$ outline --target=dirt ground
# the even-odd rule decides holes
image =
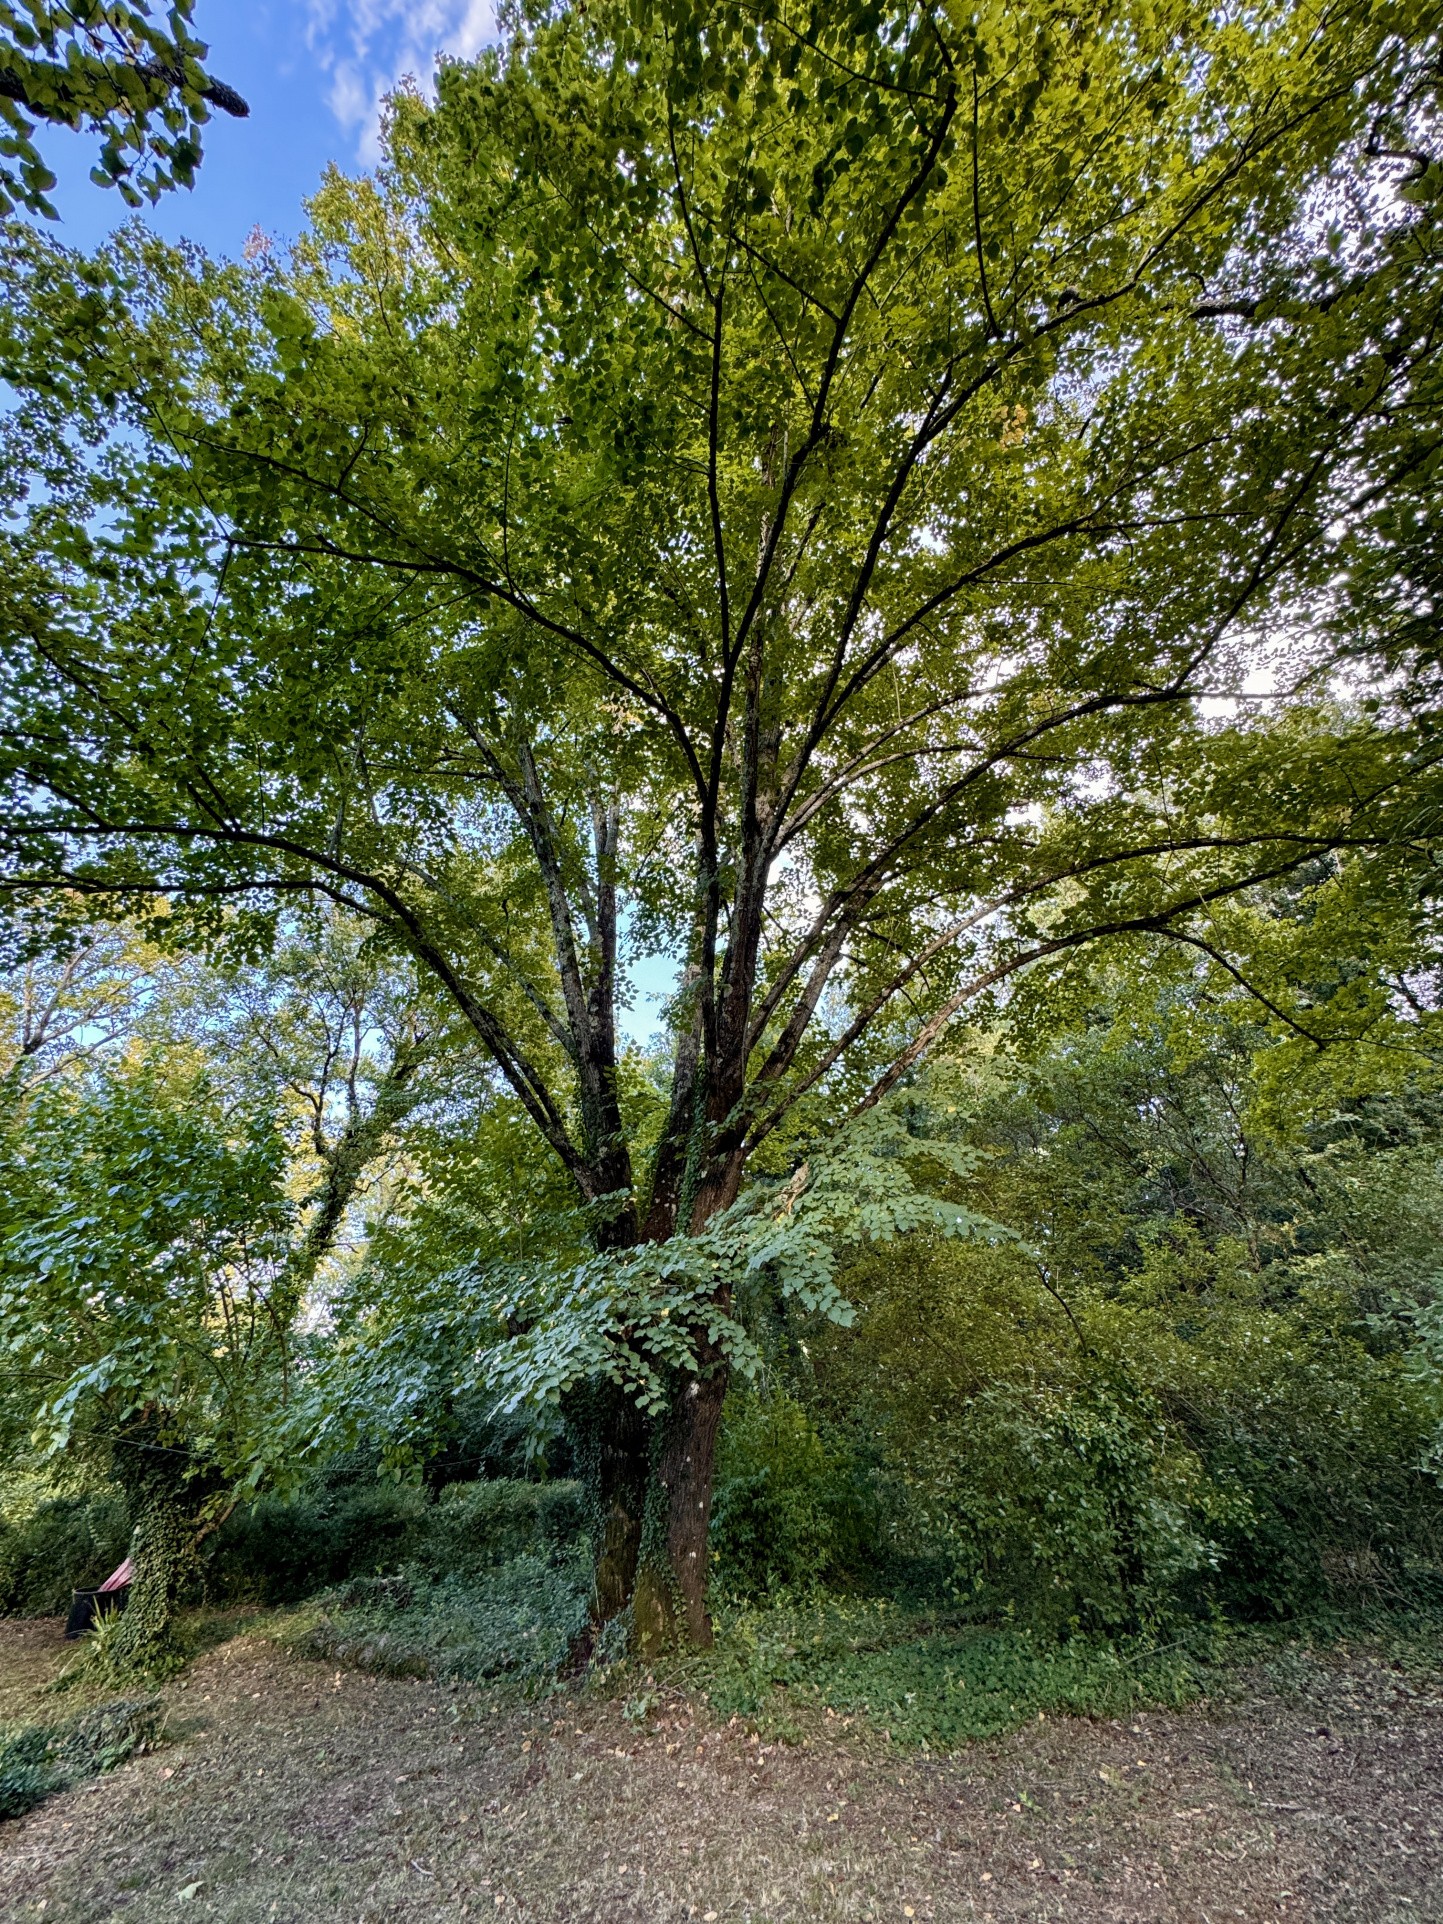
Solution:
[[[297,1659],[257,1636],[239,1636],[210,1651],[168,1689],[169,1735],[162,1747],[0,1828],[0,1918],[88,1924],[176,1917],[239,1924],[438,1924],[500,1916],[556,1924],[638,1924],[697,1918],[705,1924],[861,1924],[861,1920],[1068,1920],[1068,1924],[1218,1924],[1235,1919],[1384,1924],[1443,1919],[1443,1695],[1365,1651],[1295,1661],[1290,1675],[1244,1680],[1227,1701],[1115,1723],[1049,1720],[945,1758],[896,1755],[884,1740],[824,1719],[803,1744],[779,1747],[681,1700],[661,1702],[637,1728],[618,1704],[571,1696],[520,1709],[430,1683],[373,1678]],[[0,1623],[0,1716],[33,1715],[34,1691],[63,1661],[58,1625]]]

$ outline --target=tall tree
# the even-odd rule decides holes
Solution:
[[[1397,0],[1218,11],[1182,1],[1101,9],[601,4],[524,10],[499,53],[440,71],[438,105],[400,95],[377,181],[327,180],[294,261],[216,268],[135,237],[97,264],[22,237],[3,369],[16,390],[5,579],[4,856],[13,898],[168,899],[178,915],[321,893],[371,918],[449,994],[570,1179],[603,1250],[703,1232],[786,1134],[880,1099],[953,1021],[1025,970],[1104,938],[1189,936],[1217,904],[1334,849],[1424,836],[1412,795],[1430,751],[1402,718],[1328,695],[1319,608],[1335,590],[1340,534],[1369,528],[1387,423],[1423,392],[1437,352],[1436,202],[1395,193],[1433,129],[1439,67],[1430,8]],[[619,1394],[598,1417],[611,1602],[630,1594],[649,1462],[684,1624],[705,1638],[706,1532],[726,1357],[698,1316],[659,1439]],[[618,1014],[631,948],[667,946],[679,964],[667,1115],[642,1161],[618,1089]],[[1260,660],[1278,671],[1267,715],[1248,712]]]

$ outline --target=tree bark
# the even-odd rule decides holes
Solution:
[[[714,1638],[707,1603],[710,1518],[717,1442],[727,1383],[725,1363],[714,1358],[706,1372],[686,1380],[666,1424],[657,1478],[665,1520],[665,1558],[668,1595],[661,1595],[661,1586],[643,1580],[638,1589],[638,1643],[644,1651],[678,1639],[694,1647],[709,1648]]]
[[[597,1486],[597,1503],[600,1539],[596,1570],[595,1614],[599,1623],[606,1623],[626,1609],[634,1592],[644,1524],[647,1478],[650,1460],[650,1424],[630,1400],[620,1395],[617,1421],[606,1428],[600,1441]]]

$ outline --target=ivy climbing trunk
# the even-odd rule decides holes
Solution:
[[[196,1476],[189,1452],[174,1442],[181,1430],[165,1410],[151,1406],[118,1438],[113,1460],[116,1475],[127,1498],[132,1520],[130,1555],[136,1569],[125,1611],[118,1625],[112,1649],[116,1661],[126,1667],[146,1668],[165,1655],[171,1643],[176,1605],[197,1572],[198,1531],[195,1506],[204,1497],[209,1478]]]
[[[153,1489],[135,1520],[130,1552],[136,1568],[128,1603],[111,1645],[116,1661],[126,1667],[145,1668],[164,1656],[171,1647],[175,1607],[196,1570],[196,1530],[194,1520],[172,1492]]]

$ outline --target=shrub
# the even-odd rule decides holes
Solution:
[[[465,1577],[356,1579],[322,1599],[323,1616],[305,1631],[304,1646],[310,1654],[384,1674],[478,1681],[506,1676],[531,1687],[554,1677],[588,1623],[591,1592],[590,1552],[585,1544],[558,1558],[526,1553]]]
[[[567,1481],[536,1483],[499,1479],[451,1484],[442,1489],[417,1538],[410,1559],[413,1566],[438,1578],[484,1572],[524,1554],[553,1557],[576,1547],[584,1533],[584,1504],[580,1485]]]
[[[210,1596],[279,1603],[300,1601],[352,1578],[379,1576],[405,1568],[439,1581],[482,1572],[531,1551],[545,1558],[578,1539],[583,1524],[579,1487],[571,1483],[529,1483],[502,1479],[446,1485],[436,1499],[424,1488],[348,1477],[287,1496],[264,1496],[231,1518],[213,1541],[205,1577]]]
[[[1112,1289],[1077,1289],[1065,1314],[1014,1251],[916,1249],[872,1262],[851,1279],[863,1311],[855,1331],[819,1333],[810,1399],[822,1419],[876,1449],[889,1502],[884,1531],[897,1554],[939,1562],[952,1592],[981,1612],[1055,1630],[1118,1631],[1179,1614],[1286,1615],[1346,1590],[1424,1602],[1443,1576],[1443,1507],[1437,1481],[1424,1467],[1439,1416],[1438,1382],[1396,1351],[1375,1352],[1343,1302],[1314,1289],[1273,1302],[1230,1251],[1162,1251],[1133,1278]]]
[[[91,1587],[109,1575],[124,1558],[130,1539],[130,1518],[120,1494],[104,1489],[92,1493],[54,1497],[25,1507],[17,1503],[11,1516],[0,1518],[0,1615],[47,1616],[66,1614],[73,1589]]]
[[[918,1548],[943,1550],[952,1590],[992,1613],[1001,1611],[1042,1630],[1119,1631],[1168,1613],[1180,1585],[1211,1566],[1218,1552],[1206,1530],[1227,1501],[1209,1481],[1195,1454],[1163,1423],[1147,1398],[1126,1395],[1105,1381],[1066,1385],[995,1385],[967,1399],[956,1417],[942,1417],[915,1442],[905,1457],[910,1504],[904,1532],[923,1539]]]
[[[711,1537],[717,1589],[744,1598],[782,1590],[802,1590],[858,1574],[874,1559],[878,1538],[878,1501],[865,1468],[852,1450],[827,1446],[812,1417],[797,1401],[782,1393],[760,1396],[734,1392],[725,1404],[713,1501]]]
[[[264,1495],[234,1514],[209,1543],[205,1571],[206,1589],[212,1597],[271,1603],[295,1602],[354,1574],[375,1574],[395,1567],[414,1551],[426,1529],[431,1506],[424,1490],[375,1480],[328,1487],[324,1483],[292,1495]]]

